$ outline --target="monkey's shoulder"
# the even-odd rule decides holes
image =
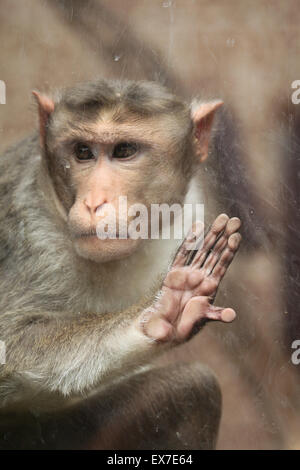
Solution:
[[[31,135],[12,145],[1,154],[0,159],[0,184],[2,185],[7,180],[11,180],[13,177],[16,182],[23,176],[18,174],[20,167],[25,165],[28,167],[33,160],[40,158],[40,154],[38,134],[36,133]]]
[[[24,224],[25,213],[33,199],[29,187],[34,185],[34,170],[40,157],[39,152],[39,143],[37,134],[33,134],[8,148],[0,157],[0,196],[1,200],[0,211],[0,264],[11,252],[12,248],[16,243],[16,239],[22,235],[22,228]]]

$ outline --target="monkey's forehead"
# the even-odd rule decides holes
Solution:
[[[172,113],[149,117],[144,115],[144,117],[129,113],[125,117],[120,115],[115,109],[107,109],[95,114],[92,119],[86,119],[85,114],[64,112],[62,114],[58,113],[57,118],[53,120],[50,126],[53,136],[60,136],[61,140],[68,139],[74,137],[86,140],[110,144],[122,139],[140,141],[153,145],[170,144],[175,141],[181,140],[190,132],[190,119],[182,120]]]
[[[177,112],[184,111],[187,107],[186,103],[161,84],[156,82],[144,81],[110,80],[99,79],[94,81],[79,84],[61,91],[59,102],[72,109],[102,107],[111,106],[115,107],[122,103],[128,109],[139,113],[151,115],[163,112]]]

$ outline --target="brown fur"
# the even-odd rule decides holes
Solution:
[[[94,83],[79,86],[61,93],[52,108],[51,101],[40,101],[40,114],[42,155],[36,134],[18,144],[5,153],[0,162],[0,191],[2,203],[0,214],[0,337],[6,344],[7,353],[6,364],[0,368],[0,409],[2,413],[24,410],[28,412],[68,407],[97,392],[100,400],[105,400],[105,390],[110,390],[115,381],[130,375],[142,365],[147,365],[164,347],[147,341],[144,336],[133,328],[133,320],[147,306],[160,286],[163,272],[167,266],[175,245],[149,241],[140,244],[127,258],[120,260],[116,257],[105,263],[79,256],[74,248],[72,235],[73,225],[68,222],[74,205],[84,203],[79,191],[87,190],[83,180],[95,170],[74,165],[72,153],[74,139],[99,141],[104,147],[128,136],[135,140],[140,140],[145,146],[145,158],[134,163],[134,170],[126,177],[127,168],[121,168],[119,179],[110,184],[114,187],[120,186],[119,193],[128,195],[130,202],[157,203],[183,203],[197,162],[194,126],[188,106],[159,85],[146,82],[108,82],[101,80]],[[209,437],[208,447],[214,444],[217,426],[213,421],[213,436]],[[166,371],[165,387],[169,388],[174,379],[170,370],[170,380]],[[211,390],[200,383],[201,394],[208,395]],[[46,102],[50,112],[41,109]],[[151,381],[151,371],[144,375]],[[70,171],[66,171],[65,162],[69,163]]]

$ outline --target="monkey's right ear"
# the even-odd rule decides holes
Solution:
[[[223,105],[223,101],[219,100],[215,100],[208,102],[201,103],[203,102],[193,101],[191,109],[191,115],[194,126],[194,140],[195,152],[197,156],[201,162],[207,158],[212,127],[213,122],[216,110]]]
[[[41,146],[44,147],[45,145],[46,132],[46,128],[49,118],[55,107],[54,101],[45,95],[43,95],[36,91],[31,92],[35,98],[37,103],[38,103],[39,121],[40,129],[40,138]]]

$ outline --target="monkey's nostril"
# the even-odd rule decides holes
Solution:
[[[86,199],[84,200],[84,204],[88,210],[91,214],[100,215],[102,215],[102,212],[105,205],[106,207],[107,201],[105,200],[104,199],[102,203],[91,201],[93,200]]]
[[[106,213],[107,203],[105,202],[101,204],[96,207],[95,211],[95,215],[97,216],[101,216],[106,215]]]
[[[83,201],[85,206],[88,210],[90,212],[92,212],[92,207],[88,200],[86,199]]]

